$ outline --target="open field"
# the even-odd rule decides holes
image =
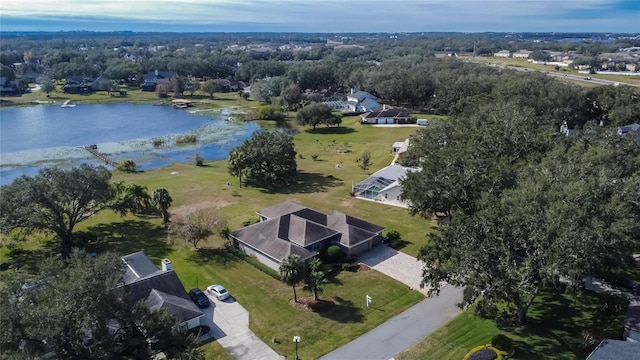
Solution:
[[[575,295],[541,292],[532,305],[528,313],[529,323],[524,327],[497,326],[495,320],[481,318],[474,315],[474,308],[467,309],[460,315],[395,358],[399,360],[460,359],[472,348],[491,342],[492,337],[501,333],[513,338],[516,350],[513,359],[584,359],[591,351],[584,349],[581,332],[585,329],[598,327],[605,338],[619,338],[622,333],[624,311],[617,315],[608,318],[605,326],[597,326],[595,322],[599,315],[598,310],[602,308],[604,303],[600,295],[591,292]]]

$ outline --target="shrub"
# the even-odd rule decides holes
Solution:
[[[395,230],[391,230],[389,231],[388,231],[385,238],[390,247],[397,249],[401,247],[404,243],[399,232]]]
[[[327,256],[331,259],[335,261],[343,259],[345,254],[341,247],[340,247],[336,245],[332,245],[328,247],[327,252]]]
[[[284,120],[285,116],[280,106],[274,104],[274,105],[261,106],[257,111],[256,116],[258,119],[265,120]]]
[[[342,266],[342,270],[345,271],[351,271],[353,267],[352,264],[348,263],[343,263]]]
[[[192,134],[188,134],[190,135],[181,135],[176,138],[176,144],[191,144],[195,143],[197,139],[196,135]]]
[[[255,257],[249,256],[238,249],[234,247],[229,247],[228,250],[230,252],[235,256],[253,266],[257,269],[277,280],[280,281],[280,276],[279,272],[269,267],[261,262]]]
[[[197,151],[194,158],[195,162],[195,165],[198,166],[203,166],[204,162],[204,159]]]
[[[164,145],[164,139],[156,138],[152,140],[152,142],[154,147],[160,147]]]
[[[135,172],[137,167],[136,163],[133,160],[129,159],[121,159],[116,166],[117,169],[121,171],[128,172]]]
[[[513,352],[514,348],[514,345],[512,339],[511,340],[508,336],[501,334],[497,334],[499,335],[494,336],[491,341],[492,346],[496,348],[509,354]]]

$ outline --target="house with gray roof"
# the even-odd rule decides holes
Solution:
[[[415,123],[415,120],[412,119],[409,113],[400,109],[389,109],[383,106],[383,110],[377,111],[372,111],[361,115],[361,124],[404,124]]]
[[[618,135],[623,136],[629,133],[634,133],[639,134],[640,132],[640,124],[636,123],[635,123],[628,125],[619,127],[617,131]]]
[[[352,88],[349,95],[347,95],[346,107],[351,111],[360,112],[366,112],[375,110],[381,107],[380,103],[376,100],[379,100],[373,95],[367,92],[363,91],[358,91]]]
[[[176,315],[180,322],[190,329],[200,325],[203,314],[197,306],[192,302],[177,275],[172,269],[171,261],[167,259],[162,259],[162,269],[159,268],[141,251],[124,256],[122,259],[125,264],[125,272],[120,286],[126,290],[133,302],[143,301],[153,311],[164,309]]]
[[[640,298],[637,297],[630,300],[628,306],[626,315],[624,321],[623,337],[628,341],[640,342]]]
[[[373,200],[392,205],[407,207],[409,204],[401,199],[402,187],[402,181],[405,179],[408,172],[420,171],[416,168],[404,167],[398,164],[394,164],[381,169],[374,173],[366,179],[352,187],[352,194],[356,197],[371,200]]]
[[[607,360],[640,359],[640,343],[620,340],[604,339],[597,347],[587,358],[586,360]]]
[[[157,85],[159,81],[164,79],[169,80],[178,75],[174,72],[155,70],[144,75],[144,80],[143,84],[141,88],[142,91],[155,91]]]
[[[304,262],[309,260],[331,245],[339,245],[348,255],[356,255],[368,250],[382,242],[382,227],[337,211],[328,215],[292,201],[282,203],[259,211],[260,222],[234,231],[230,234],[235,246],[247,254],[255,257],[267,266],[277,270],[283,259],[293,254],[299,255]]]

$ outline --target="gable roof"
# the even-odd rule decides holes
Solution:
[[[347,247],[351,247],[368,240],[382,232],[384,228],[357,218],[350,216],[338,211],[335,211],[329,215],[329,219],[328,226],[342,234],[340,242]]]
[[[346,96],[349,98],[352,98],[357,99],[358,102],[361,102],[368,98],[371,99],[375,99],[377,98],[373,95],[367,92],[363,91],[357,91],[353,93]]]
[[[187,321],[202,315],[202,313],[194,303],[189,299],[187,299],[163,292],[156,289],[152,289],[145,301],[151,311],[155,311],[162,309],[169,311],[176,315],[181,322]]]
[[[142,251],[123,256],[122,259],[125,263],[126,267],[125,272],[123,279],[124,283],[128,284],[140,279],[161,271]]]
[[[386,110],[374,111],[362,115],[362,119],[367,119],[383,117],[386,118],[409,118],[410,116],[408,112],[398,109],[384,109]]]
[[[126,290],[133,302],[145,300],[152,311],[161,308],[169,310],[177,316],[182,323],[203,314],[190,299],[177,275],[173,270],[164,271],[159,269],[143,252],[137,252],[124,256],[122,259],[126,265],[125,273],[123,276],[123,283],[119,286]]]
[[[293,201],[287,201],[280,204],[258,211],[259,215],[268,220],[242,228],[231,233],[232,237],[280,262],[290,254],[299,254],[303,260],[316,256],[318,252],[307,250],[308,247],[320,241],[333,237],[339,238],[341,244],[351,247],[378,235],[384,228],[360,219],[335,211],[330,216]]]
[[[640,299],[636,299],[630,300],[627,311],[624,321],[624,328],[628,330],[632,330],[640,332]]]
[[[265,209],[263,209],[257,212],[260,215],[268,219],[269,219],[292,213],[306,208],[306,207],[296,202],[292,201],[286,201],[284,202]]]
[[[629,125],[623,126],[618,129],[618,133],[619,135],[623,135],[630,132],[640,132],[640,124],[635,123]]]
[[[319,254],[314,251],[310,251],[301,246],[299,243],[305,243],[303,239],[306,234],[307,228],[300,225],[299,220],[294,220],[293,229],[289,229],[290,225],[287,220],[290,220],[290,216],[284,219],[282,218],[274,218],[233,231],[230,235],[234,238],[261,252],[279,262],[288,256],[294,254],[299,255],[304,260],[311,258]],[[290,232],[295,237],[297,241],[289,240]],[[319,241],[316,237],[315,240],[309,239],[309,243]]]
[[[609,360],[632,359],[637,359],[637,357],[640,352],[640,343],[618,340],[604,339],[597,347],[587,358],[586,360]]]
[[[177,75],[177,73],[176,72],[166,71],[151,71],[144,75],[144,80],[147,81],[156,81],[162,79],[169,79]]]

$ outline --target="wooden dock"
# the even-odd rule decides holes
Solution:
[[[99,159],[107,165],[113,168],[116,168],[118,163],[115,161],[111,159],[105,154],[98,152],[97,147],[98,146],[92,145],[88,146],[86,146],[83,148]]]

